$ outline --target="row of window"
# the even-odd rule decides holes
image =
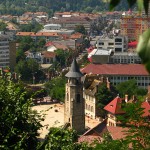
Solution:
[[[85,98],[86,100],[90,100],[93,101],[93,97],[86,94],[85,93]]]
[[[136,58],[138,59],[125,59],[121,58],[119,59],[113,58],[109,60],[111,61],[109,62],[114,63],[141,63],[141,59]]]
[[[0,46],[8,46],[8,43],[0,43]]]
[[[137,83],[138,86],[146,87],[150,85],[150,83],[145,83],[141,82],[143,83]],[[121,82],[113,82],[113,85],[116,85]]]
[[[108,122],[108,125],[111,126],[115,126],[115,124],[111,122]]]
[[[87,104],[85,104],[85,109],[91,112],[94,112],[94,107]]]
[[[150,77],[145,77],[147,76],[143,77],[139,77],[141,76],[135,77],[137,76],[133,77],[135,76],[128,76],[130,77],[126,76],[113,76],[109,78],[112,80],[117,80],[115,79],[120,80],[129,80],[133,79],[138,80],[150,80]]]
[[[0,58],[0,62],[5,62],[3,63],[8,62],[9,62],[9,59],[3,59],[1,60]]]

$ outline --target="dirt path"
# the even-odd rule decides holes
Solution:
[[[40,138],[44,138],[47,133],[48,133],[48,129],[51,127],[59,127],[63,125],[64,125],[64,106],[59,104],[50,104],[46,105],[41,105],[33,106],[32,108],[33,110],[37,110],[38,113],[45,114],[45,120],[41,122],[44,127],[39,131],[40,135]],[[86,122],[85,126],[91,128],[92,128],[98,124],[99,122],[99,121],[85,117],[85,122]],[[56,111],[57,109],[57,113]]]

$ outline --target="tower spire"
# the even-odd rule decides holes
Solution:
[[[68,77],[74,78],[78,78],[83,76],[83,74],[81,73],[75,58],[74,58],[69,71],[65,76]]]

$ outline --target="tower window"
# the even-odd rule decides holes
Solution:
[[[80,94],[77,94],[76,100],[78,104],[79,102],[80,104]]]
[[[69,99],[69,94],[67,92],[66,96],[67,102]]]

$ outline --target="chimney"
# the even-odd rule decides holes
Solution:
[[[101,78],[102,84],[104,81],[104,77],[102,75]]]
[[[127,104],[128,100],[128,95],[126,93],[125,97],[125,101]]]

